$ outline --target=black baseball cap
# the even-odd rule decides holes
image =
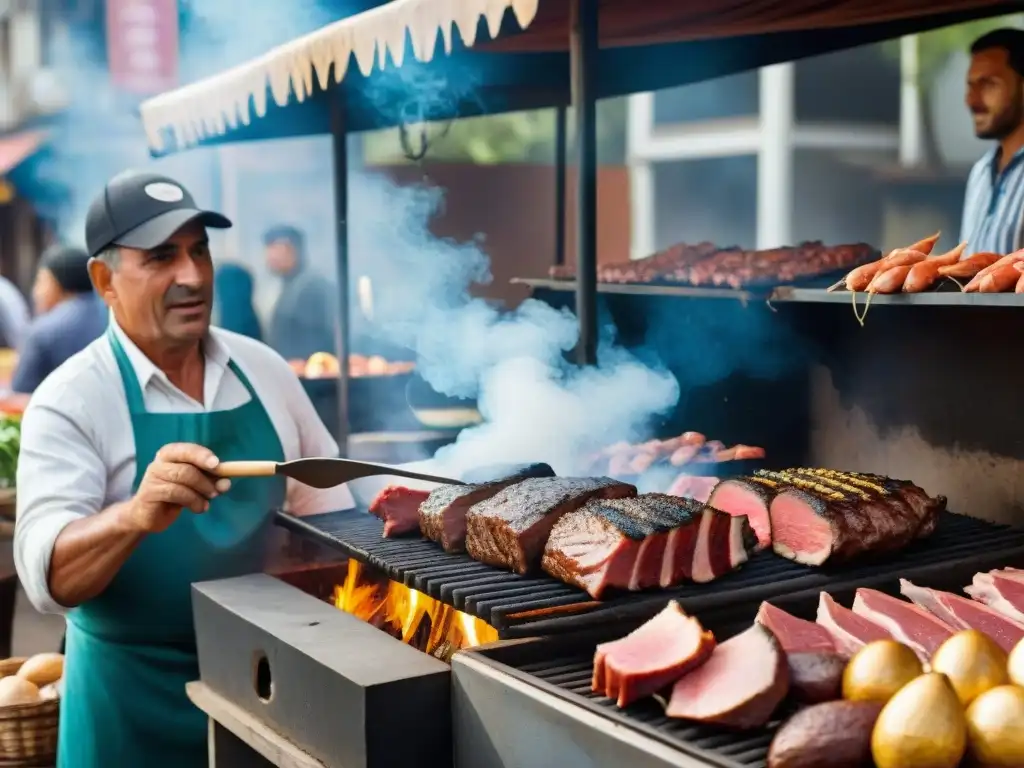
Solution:
[[[86,220],[86,242],[89,255],[93,257],[108,247],[117,246],[146,250],[154,248],[165,242],[177,231],[190,222],[198,221],[208,228],[223,229],[232,227],[231,221],[221,214],[197,208],[192,196],[179,182],[159,174],[129,170],[115,176],[106,185],[102,193],[91,203]]]

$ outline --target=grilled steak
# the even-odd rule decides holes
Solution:
[[[977,573],[974,577],[972,585],[965,587],[964,591],[976,601],[983,603],[1009,618],[1019,622],[1024,622],[1024,571],[1012,568],[1007,568],[983,573]]]
[[[793,469],[780,472],[758,472],[757,476],[778,483],[769,510],[773,547],[776,554],[807,565],[820,565],[826,562],[842,562],[865,553],[877,554],[899,550],[918,537],[930,535],[934,530],[939,514],[945,509],[946,497],[930,497],[920,488],[912,483],[878,476],[821,469]]]
[[[394,537],[420,530],[418,511],[421,503],[427,499],[429,492],[390,484],[378,493],[369,506],[369,512],[384,521],[383,537]]]
[[[789,691],[789,676],[784,652],[769,631],[756,623],[744,632],[717,646],[711,656],[703,665],[681,678],[674,686],[666,712],[667,716],[739,728],[756,728],[766,724]]]
[[[908,646],[917,653],[922,662],[927,663],[940,645],[955,632],[952,628],[919,606],[871,589],[861,588],[857,590],[852,608],[854,613],[868,619],[884,629],[896,640]]]
[[[466,513],[471,506],[492,496],[507,487],[526,478],[553,477],[555,473],[548,464],[531,464],[508,475],[490,481],[460,485],[443,485],[434,490],[419,509],[419,527],[423,536],[440,544],[447,552],[458,552],[464,549],[466,533]]]
[[[771,545],[771,526],[769,516],[769,506],[778,485],[772,480],[756,476],[744,478],[736,478],[723,481],[714,488],[708,498],[708,504],[731,515],[742,515],[747,517],[757,537],[760,548],[766,548]]]
[[[888,631],[872,621],[838,604],[828,593],[822,592],[820,595],[816,621],[828,631],[832,637],[838,653],[843,657],[849,659],[866,644],[877,640],[892,639]]]
[[[705,630],[697,619],[687,616],[676,601],[672,601],[662,612],[622,639],[597,646],[595,653],[592,689],[616,701],[620,708],[669,686],[689,671],[698,667],[708,659],[715,647],[715,636]]]
[[[901,579],[901,594],[949,626],[959,630],[975,629],[987,635],[1008,653],[1024,638],[1024,624],[1019,623],[1001,614],[997,611],[981,603],[947,592],[918,586],[905,579]]]
[[[466,514],[466,548],[471,557],[483,563],[504,567],[523,575],[540,564],[546,542],[553,527],[563,515],[577,509],[593,498],[619,498],[637,495],[635,486],[604,477],[596,478],[530,478],[510,486],[471,507]]]
[[[709,581],[734,569],[746,561],[755,540],[745,518],[727,516],[698,502],[664,494],[644,494],[636,497],[608,500],[596,499],[562,517],[551,531],[541,565],[549,575],[582,588],[598,600],[607,588],[641,590],[656,586],[668,587],[692,578]]]

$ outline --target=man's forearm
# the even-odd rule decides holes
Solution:
[[[125,512],[131,501],[113,505],[98,513],[72,522],[63,529],[55,541],[51,557],[48,577],[49,591],[54,600],[64,607],[74,607],[100,594],[110,583],[143,537],[143,533],[133,530],[123,523]]]

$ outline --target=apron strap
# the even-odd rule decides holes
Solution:
[[[143,394],[138,378],[122,344],[113,330],[112,326],[108,326],[106,333],[114,354],[124,385],[130,413],[135,414],[146,413]],[[245,387],[253,401],[259,401],[256,392],[248,377],[243,373],[233,360],[228,359],[228,367]]]

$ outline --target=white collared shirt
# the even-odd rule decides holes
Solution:
[[[62,613],[66,610],[54,601],[48,590],[49,565],[55,539],[67,524],[130,498],[137,471],[133,431],[122,379],[108,338],[102,336],[53,372],[34,393],[22,421],[21,449],[17,474],[17,519],[14,544],[15,563],[22,584],[33,605],[42,612]],[[111,317],[111,323],[139,380],[147,410],[154,412],[198,412],[234,409],[251,399],[247,389],[227,365],[230,358],[248,379],[277,431],[287,460],[316,456],[338,456],[338,446],[320,419],[297,377],[284,359],[261,342],[214,327],[205,346],[206,359],[203,404],[183,393],[131,342]],[[285,507],[298,516],[352,507],[354,500],[346,487],[320,491],[288,480]]]

